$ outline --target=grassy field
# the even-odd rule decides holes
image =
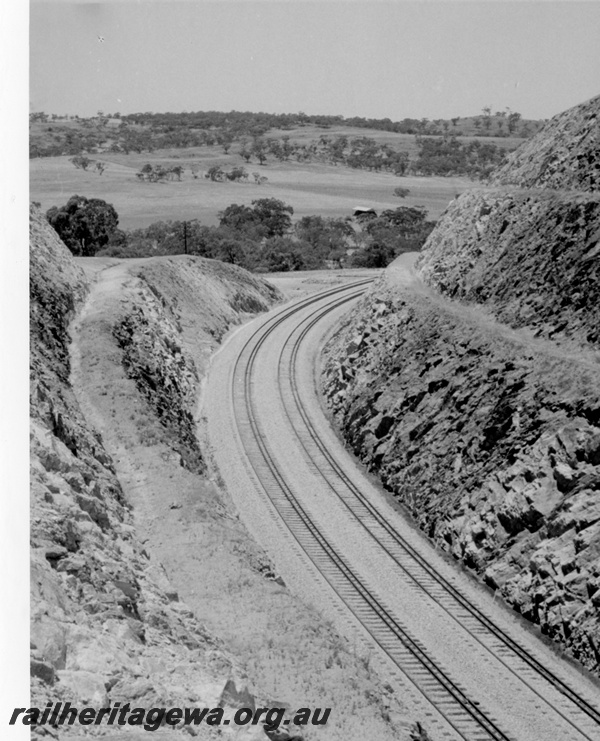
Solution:
[[[120,226],[126,229],[143,227],[160,220],[199,219],[203,224],[212,225],[219,223],[217,213],[232,203],[250,204],[253,199],[271,197],[280,199],[294,208],[294,220],[308,214],[336,217],[351,216],[354,205],[368,205],[379,211],[401,205],[423,205],[432,219],[437,219],[448,203],[457,195],[476,184],[466,178],[418,177],[401,178],[388,173],[378,173],[316,163],[271,162],[262,167],[255,163],[245,164],[235,151],[225,156],[219,146],[185,149],[160,150],[147,154],[112,154],[90,155],[108,164],[103,175],[74,168],[67,156],[32,159],[30,163],[30,200],[39,202],[44,211],[55,205],[63,205],[73,194],[103,199],[115,206],[120,218]],[[227,169],[244,164],[248,172],[258,172],[268,178],[268,182],[260,186],[250,183],[212,182],[202,176],[215,163]],[[134,174],[147,162],[153,164],[182,165],[185,169],[181,182],[148,183],[139,181]],[[398,138],[406,135],[356,129],[366,136],[380,135],[398,145]],[[399,186],[410,188],[410,195],[404,199],[395,198],[392,191]],[[192,164],[200,168],[200,178],[194,179],[190,173]],[[322,132],[330,136],[335,134],[333,128]]]

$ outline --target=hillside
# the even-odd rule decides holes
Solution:
[[[534,139],[525,143],[493,179],[504,186],[488,191],[469,191],[453,201],[434,229],[413,269],[401,258],[393,264],[327,349],[323,378],[324,393],[338,428],[356,453],[400,501],[429,536],[501,595],[507,603],[573,656],[597,673],[600,660],[600,509],[600,367],[598,363],[600,202],[595,187],[596,162],[588,153],[589,137],[580,133],[600,110],[600,98],[555,117],[537,137],[541,150],[534,150]],[[547,151],[563,152],[552,172],[542,166]],[[557,192],[547,187],[558,182],[590,188]]]
[[[96,117],[63,116],[38,112],[30,113],[30,157],[40,157],[108,151],[140,152],[173,147],[180,148],[219,145],[231,146],[233,142],[250,141],[266,136],[270,138],[284,135],[292,144],[308,138],[317,139],[321,135],[372,136],[392,144],[416,134],[440,136],[446,134],[510,140],[529,136],[540,128],[542,121],[522,120],[521,114],[499,111],[494,114],[488,109],[483,115],[434,120],[407,118],[401,121],[324,115],[251,113],[235,111],[225,112],[140,113],[127,115],[98,113]]]
[[[43,707],[47,699],[97,706],[118,700],[154,703],[215,700],[215,686],[236,669],[226,652],[178,599],[159,565],[152,562],[134,531],[130,505],[125,500],[113,462],[96,430],[84,418],[69,381],[70,370],[68,325],[89,290],[88,281],[38,212],[31,217],[31,448],[32,482],[31,498],[32,592],[31,642],[32,706]]]

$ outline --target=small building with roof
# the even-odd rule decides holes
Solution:
[[[353,217],[366,216],[370,216],[377,217],[377,213],[372,207],[364,206],[355,206],[353,209]]]

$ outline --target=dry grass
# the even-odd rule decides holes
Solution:
[[[120,226],[127,229],[146,226],[158,220],[179,220],[196,218],[209,226],[218,223],[218,212],[232,203],[250,204],[253,199],[268,197],[278,198],[294,207],[294,219],[310,214],[337,217],[350,216],[356,204],[367,204],[379,210],[405,205],[410,206],[421,205],[427,208],[431,218],[437,219],[450,200],[474,184],[466,178],[420,177],[400,178],[388,173],[377,173],[316,163],[270,162],[262,168],[255,163],[244,165],[249,172],[258,171],[269,179],[265,185],[211,182],[202,176],[193,180],[190,170],[192,165],[198,165],[202,173],[216,163],[227,168],[244,164],[237,153],[226,155],[217,147],[182,150],[163,150],[151,153],[123,155],[107,153],[93,157],[107,163],[107,169],[102,176],[74,168],[67,156],[33,159],[30,164],[30,199],[41,203],[43,211],[55,205],[63,205],[73,194],[104,199],[114,205],[120,217]],[[181,182],[147,183],[138,181],[135,174],[146,162],[183,165],[186,169]],[[409,187],[410,195],[402,201],[392,193],[397,186]],[[331,129],[323,132],[331,136]],[[374,133],[365,130],[364,135]]]

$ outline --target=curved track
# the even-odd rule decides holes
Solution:
[[[298,353],[309,332],[330,309],[326,308],[304,322],[291,333],[280,354],[279,365],[280,388],[289,421],[308,458],[321,470],[331,490],[411,580],[424,591],[454,620],[467,629],[475,639],[500,661],[549,707],[549,711],[555,712],[570,724],[575,732],[587,739],[594,738],[585,730],[586,721],[592,721],[591,731],[600,729],[600,710],[580,696],[553,671],[544,665],[502,629],[476,605],[465,597],[459,589],[435,570],[430,564],[381,514],[362,493],[329,452],[321,440],[301,397],[297,376]],[[537,675],[553,685],[566,698],[562,706],[550,705],[546,697],[528,680]]]
[[[572,739],[600,739],[600,712],[501,628],[453,584],[434,569],[417,549],[401,536],[356,485],[328,450],[302,397],[303,386],[298,380],[298,359],[300,351],[310,332],[326,314],[359,296],[370,281],[363,281],[326,291],[283,310],[262,324],[245,343],[238,357],[232,376],[233,411],[241,444],[256,478],[293,537],[339,598],[362,625],[376,644],[443,717],[460,739],[512,739],[496,719],[487,712],[409,630],[380,596],[354,569],[344,554],[339,552],[303,505],[287,482],[262,426],[253,389],[253,380],[260,351],[270,336],[291,320],[290,332],[280,351],[278,367],[278,392],[289,423],[312,470],[318,472],[333,494],[411,583],[439,606],[453,622],[458,624],[543,704],[572,728]],[[314,305],[316,309],[298,323],[295,315]],[[555,690],[554,695],[544,692],[548,685]],[[562,701],[555,701],[557,691]]]

